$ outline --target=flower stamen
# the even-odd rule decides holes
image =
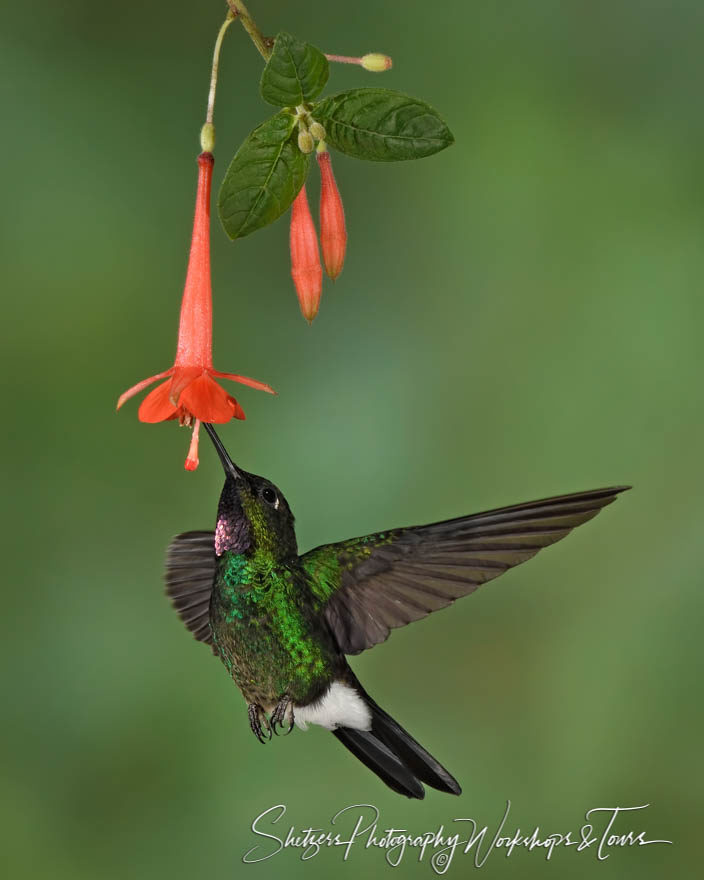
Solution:
[[[198,456],[199,434],[201,421],[196,418],[193,428],[191,441],[187,457],[184,466],[186,470],[193,471],[198,467],[199,461]]]

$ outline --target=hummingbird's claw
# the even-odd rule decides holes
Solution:
[[[259,704],[253,703],[248,706],[248,714],[251,730],[257,738],[262,744],[267,741],[262,728],[262,721],[268,736],[268,740],[271,740],[272,734],[272,729],[262,707]]]
[[[286,713],[286,719],[289,725],[286,735],[290,734],[294,728],[294,714],[293,703],[289,702]]]
[[[293,704],[288,696],[284,695],[279,701],[274,710],[271,714],[270,719],[271,727],[274,734],[278,735],[277,725],[283,730],[285,729],[284,721],[287,721],[289,725],[286,734],[290,733],[293,727]]]

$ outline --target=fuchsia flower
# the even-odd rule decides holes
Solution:
[[[320,235],[323,260],[327,274],[333,281],[337,278],[342,270],[345,257],[347,237],[343,205],[332,169],[330,154],[327,150],[317,152],[317,159],[321,176],[320,207]]]
[[[299,192],[292,205],[290,232],[291,273],[297,293],[302,314],[311,323],[318,312],[322,289],[322,271],[319,254],[317,237],[307,198],[305,184]]]
[[[212,296],[210,262],[210,195],[214,160],[212,153],[204,152],[198,158],[199,171],[196,204],[189,262],[181,309],[176,358],[171,368],[138,383],[121,395],[117,404],[118,409],[129,399],[160,379],[168,379],[151,391],[141,403],[138,413],[139,421],[152,423],[178,418],[180,425],[193,425],[192,441],[185,464],[186,469],[193,470],[198,466],[198,442],[200,422],[225,423],[233,418],[244,419],[245,415],[237,400],[226,392],[214,377],[232,380],[269,393],[275,393],[269,385],[240,375],[216,371],[213,366],[212,351]]]

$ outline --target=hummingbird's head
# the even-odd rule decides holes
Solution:
[[[215,549],[218,556],[229,550],[238,553],[252,552],[259,549],[271,553],[274,558],[284,559],[298,554],[294,526],[294,517],[284,496],[274,484],[265,478],[249,473],[235,466],[211,425],[204,422],[205,428],[213,441],[226,474],[225,484],[220,497],[215,534]]]

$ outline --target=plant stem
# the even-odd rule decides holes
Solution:
[[[230,11],[240,19],[244,28],[265,61],[268,61],[271,55],[271,50],[264,37],[258,28],[247,8],[243,0],[227,0]]]
[[[324,53],[327,60],[334,62],[361,65],[362,57],[357,57],[338,55]]]
[[[215,42],[208,99],[206,118],[206,124],[213,125],[214,106],[218,74],[219,58],[222,42],[227,29],[236,16],[230,9],[221,27]]]

